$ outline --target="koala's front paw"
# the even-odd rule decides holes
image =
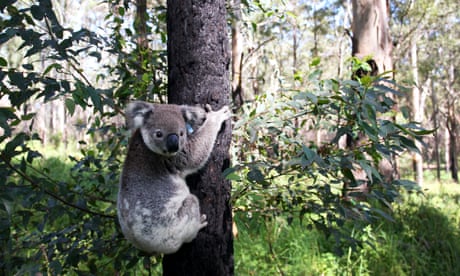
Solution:
[[[220,122],[222,122],[230,118],[231,118],[231,112],[229,107],[228,106],[224,106],[219,110],[215,112],[217,118],[218,118]]]
[[[202,228],[206,226],[207,226],[208,222],[207,223],[207,218],[205,214],[202,214],[200,220],[201,226],[200,224],[201,228]]]

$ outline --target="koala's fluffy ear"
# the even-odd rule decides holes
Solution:
[[[153,108],[154,109],[153,105],[148,103],[139,101],[136,101],[129,104],[128,105],[125,111],[126,121],[127,125],[129,129],[135,129],[139,128],[143,125],[144,121],[144,119],[148,113],[153,112]]]

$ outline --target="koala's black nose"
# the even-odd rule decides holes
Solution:
[[[179,138],[177,134],[169,134],[166,139],[166,147],[168,152],[171,153],[177,152],[179,148]]]

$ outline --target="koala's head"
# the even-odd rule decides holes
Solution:
[[[129,104],[126,110],[126,118],[128,127],[133,130],[140,129],[141,134],[144,142],[149,149],[158,154],[166,156],[172,156],[181,151],[185,145],[188,133],[188,128],[187,119],[188,114],[182,106],[177,105],[155,104],[137,101]]]

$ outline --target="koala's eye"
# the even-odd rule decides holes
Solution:
[[[155,132],[155,136],[158,138],[159,138],[163,137],[163,133],[162,132],[158,130],[158,131]]]
[[[184,131],[180,131],[180,136],[182,137],[184,135]]]

